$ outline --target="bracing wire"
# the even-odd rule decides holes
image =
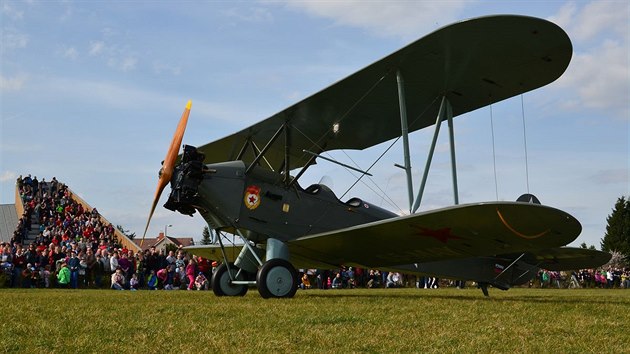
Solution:
[[[526,131],[525,116],[524,107],[524,103],[523,94],[521,94],[521,104],[522,112],[523,134],[524,147],[525,161],[526,182],[526,186],[528,195],[530,193],[529,182],[529,178],[528,157],[527,140]]]
[[[495,195],[497,202],[499,198],[498,195],[498,182],[497,175],[496,160],[495,139],[494,131],[493,118],[493,114],[492,105],[490,105],[490,118],[491,132],[492,144],[493,166],[494,173],[495,191]]]

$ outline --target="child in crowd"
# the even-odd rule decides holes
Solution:
[[[138,280],[137,274],[134,273],[131,278],[130,281],[130,290],[138,290],[139,281]]]
[[[311,285],[309,277],[307,273],[305,271],[304,273],[301,280],[300,288],[303,289],[310,289],[311,287]]]
[[[41,271],[41,278],[43,281],[43,285],[45,288],[49,288],[50,286],[50,278],[51,274],[50,269],[50,265],[46,265]]]
[[[158,278],[156,275],[154,270],[151,270],[149,276],[148,275],[147,285],[149,290],[156,290],[158,285]]]
[[[208,288],[208,281],[204,274],[201,272],[199,272],[196,278],[194,283],[197,290],[207,290]]]

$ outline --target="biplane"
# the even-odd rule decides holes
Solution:
[[[217,296],[242,296],[254,285],[263,298],[293,297],[298,287],[297,267],[330,269],[348,266],[384,269],[478,281],[486,297],[488,285],[503,289],[529,281],[541,267],[554,270],[595,267],[606,263],[611,256],[604,252],[564,247],[581,233],[580,221],[564,211],[540,204],[537,198],[527,194],[513,202],[486,202],[459,205],[456,167],[453,118],[474,110],[549,84],[564,74],[572,55],[572,45],[568,36],[558,25],[542,19],[512,15],[497,15],[463,21],[441,28],[313,95],[255,124],[224,138],[196,147],[187,145],[179,152],[191,107],[190,100],[181,118],[162,167],[145,234],[162,191],[170,183],[171,191],[164,208],[191,216],[198,212],[218,235],[233,234],[243,239],[239,246],[224,245],[220,236],[216,246],[190,247],[195,254],[205,256],[219,255],[224,260],[212,275],[212,289]],[[338,149],[363,149],[397,138],[402,138],[404,165],[407,181],[410,214],[401,216],[359,198],[340,200],[329,187],[321,183],[306,187],[299,185],[300,177],[321,158],[350,168],[357,169],[324,156],[325,152]],[[418,212],[440,127],[445,120],[448,125],[452,170],[454,205],[436,210]],[[434,133],[418,194],[414,197],[410,160],[408,133],[433,126]],[[240,252],[237,257],[227,255],[235,248]],[[362,176],[370,172],[358,169]]]

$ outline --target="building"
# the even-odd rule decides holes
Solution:
[[[167,245],[171,244],[177,247],[184,247],[194,245],[193,238],[181,237],[177,237],[165,236],[163,232],[160,232],[157,238],[145,238],[140,246],[142,240],[141,238],[133,240],[135,244],[142,248],[143,251],[148,249],[154,246],[158,251],[162,249],[166,249]]]

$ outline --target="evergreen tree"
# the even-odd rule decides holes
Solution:
[[[204,226],[203,232],[202,233],[202,237],[201,244],[204,245],[208,245],[212,244],[212,240],[208,226]]]
[[[607,218],[607,223],[606,232],[601,242],[601,248],[603,251],[610,252],[616,251],[622,254],[625,258],[627,263],[630,259],[630,199],[626,200],[623,196],[618,199],[612,212]]]
[[[130,239],[132,240],[135,238],[136,234],[135,232],[131,233],[130,230],[124,229],[125,228],[121,225],[116,225],[116,229],[126,236]]]

